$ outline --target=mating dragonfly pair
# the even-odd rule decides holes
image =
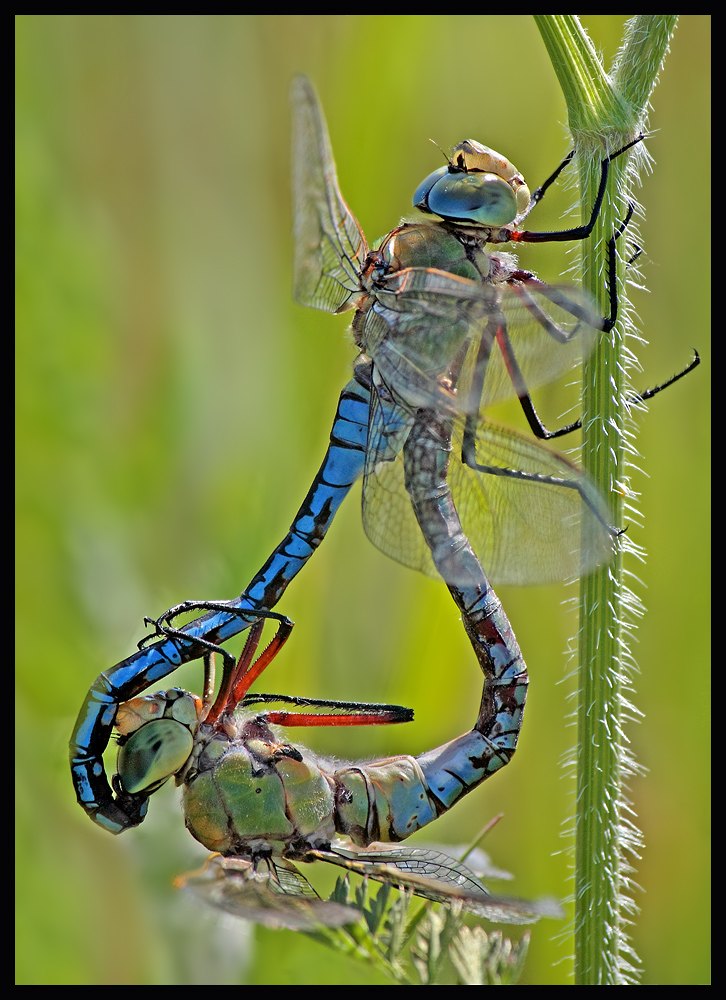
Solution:
[[[501,155],[469,139],[458,145],[451,160],[424,180],[415,193],[416,221],[402,223],[371,248],[341,195],[322,109],[306,77],[293,83],[295,232],[295,300],[334,313],[355,309],[351,330],[360,352],[352,379],[341,393],[326,456],[288,533],[240,597],[228,602],[186,602],[165,613],[137,652],[97,678],[85,700],[71,739],[71,768],[79,804],[109,832],[119,833],[143,821],[151,794],[172,775],[184,789],[185,823],[194,837],[222,857],[187,884],[217,906],[263,922],[296,927],[355,920],[358,912],[320,900],[292,862],[325,860],[440,900],[459,898],[467,909],[496,919],[537,919],[538,906],[495,900],[473,874],[444,856],[413,850],[364,850],[372,843],[400,841],[433,820],[510,760],[516,748],[527,693],[527,671],[513,632],[487,577],[506,583],[542,583],[586,572],[609,558],[616,537],[605,502],[583,471],[540,442],[578,428],[579,421],[551,432],[538,419],[528,391],[563,374],[589,351],[597,334],[613,326],[617,311],[614,271],[616,233],[610,242],[610,315],[602,320],[582,291],[546,284],[520,268],[513,254],[486,249],[488,244],[574,240],[589,237],[602,204],[610,162],[639,140],[603,159],[600,187],[587,225],[546,234],[525,230],[522,223],[570,158],[532,196],[518,170]],[[445,579],[485,677],[481,705],[472,731],[416,758],[405,755],[367,764],[330,765],[281,737],[271,726],[385,724],[410,720],[412,713],[397,706],[333,703],[248,693],[288,636],[291,622],[271,611],[323,539],[344,497],[362,474],[364,530],[381,551],[408,566]],[[182,663],[201,657],[205,661],[204,698],[177,689],[136,698]],[[535,438],[495,423],[484,415],[488,405],[513,393],[518,397]],[[115,727],[120,739],[118,770],[110,787],[101,758]],[[245,628],[251,631],[238,663],[219,645]],[[263,621],[276,619],[279,632],[265,651],[255,660]],[[213,653],[225,657],[219,696],[214,699]],[[179,629],[171,625],[177,615],[198,610],[206,613]]]

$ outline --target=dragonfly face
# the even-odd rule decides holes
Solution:
[[[530,204],[530,192],[521,174],[504,156],[474,140],[465,140],[454,147],[450,164],[433,172],[418,187],[413,198],[413,204],[418,209],[438,215],[442,218],[459,223],[497,228],[515,224],[525,216]]]
[[[124,792],[130,794],[151,793],[185,765],[191,754],[197,725],[202,712],[202,700],[180,689],[172,689],[167,692],[136,698],[119,706],[115,724],[119,737],[118,772]]]

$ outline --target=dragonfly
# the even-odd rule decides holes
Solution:
[[[359,352],[352,378],[341,392],[325,458],[288,532],[240,596],[228,602],[182,602],[153,622],[155,632],[140,642],[138,651],[98,676],[84,700],[70,742],[71,772],[79,804],[102,828],[117,834],[144,821],[148,798],[143,794],[116,795],[102,763],[119,707],[187,661],[200,658],[255,622],[255,613],[273,608],[324,538],[337,511],[356,480],[363,476],[363,521],[367,534],[381,550],[404,564],[444,579],[459,610],[478,662],[494,692],[505,674],[526,678],[526,668],[509,623],[490,582],[539,583],[587,571],[610,556],[614,538],[606,504],[584,472],[541,442],[577,428],[578,422],[551,432],[540,422],[528,390],[560,375],[588,350],[591,339],[614,323],[618,306],[611,273],[611,316],[600,319],[585,294],[571,287],[547,285],[530,272],[519,269],[513,255],[486,248],[506,242],[540,242],[587,238],[600,211],[610,162],[621,150],[602,160],[601,181],[589,223],[574,229],[538,234],[520,225],[569,161],[569,156],[532,196],[518,170],[501,155],[470,139],[458,145],[450,162],[425,179],[415,193],[418,220],[398,226],[371,248],[341,195],[323,112],[310,81],[298,76],[292,85],[295,224],[295,300],[336,313],[356,309],[351,327]],[[491,421],[484,412],[489,404],[512,393],[518,397],[535,436],[531,438]],[[171,624],[182,612],[207,612],[176,630]]]
[[[215,699],[213,677],[205,676],[204,697],[176,688],[132,699],[120,706],[115,721],[119,744],[116,786],[119,796],[155,793],[171,776],[182,786],[185,821],[190,834],[212,853],[201,872],[177,878],[177,884],[217,908],[269,926],[309,930],[320,924],[339,926],[359,919],[359,911],[334,898],[323,901],[295,863],[326,862],[369,878],[411,890],[414,894],[442,903],[460,902],[464,910],[497,922],[530,923],[544,915],[561,916],[557,904],[494,896],[469,868],[436,850],[390,847],[425,826],[498,769],[515,741],[519,717],[506,707],[519,702],[519,689],[526,679],[513,677],[496,687],[495,698],[485,697],[472,732],[416,757],[404,754],[367,763],[330,762],[289,741],[280,727],[378,725],[411,721],[413,713],[402,706],[325,701],[269,694],[249,694],[249,688],[278,653],[290,634],[293,622],[279,614],[259,612],[238,660],[226,653],[223,677]],[[265,619],[277,621],[276,635],[255,660]],[[509,731],[493,735],[505,713],[510,715]],[[213,653],[205,655],[205,674],[214,673]]]

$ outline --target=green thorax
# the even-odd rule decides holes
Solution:
[[[478,282],[488,279],[490,271],[490,257],[484,250],[485,242],[481,234],[472,229],[439,222],[418,222],[403,225],[375,243],[373,249],[382,251],[385,262],[392,271],[399,271],[409,267],[424,268],[434,268]]]
[[[215,727],[205,734],[205,726],[200,727],[194,752],[188,766],[178,780],[182,779],[186,825],[194,837],[211,850],[238,855],[303,853],[306,847],[328,846],[334,833],[332,783],[311,757],[285,743],[280,742],[265,723],[253,718],[240,719],[236,716],[225,724],[226,734]]]
[[[431,387],[443,385],[458,357],[478,335],[489,317],[496,313],[501,284],[513,273],[518,263],[512,254],[486,251],[486,232],[445,222],[418,222],[401,226],[379,241],[378,250],[371,253],[373,262],[364,277],[364,284],[370,294],[362,302],[352,324],[352,331],[359,349],[375,362],[379,374],[403,405],[412,408],[438,404]]]

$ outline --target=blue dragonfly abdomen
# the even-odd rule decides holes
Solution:
[[[256,619],[239,612],[269,609],[275,606],[292,580],[312,555],[324,537],[341,503],[363,471],[367,436],[370,393],[363,383],[352,379],[341,393],[326,455],[309,491],[287,534],[239,598],[228,602],[229,612],[222,606],[184,627],[182,631],[147,645],[98,677],[87,694],[72,734],[70,744],[71,772],[79,803],[93,820],[111,832],[118,833],[142,821],[148,807],[145,797],[125,796],[121,805],[115,799],[103,766],[102,755],[110,739],[118,706],[159,681],[183,663],[199,657],[204,649],[195,639],[208,643],[221,643],[249,627]],[[184,604],[172,610],[183,612],[188,606]]]

